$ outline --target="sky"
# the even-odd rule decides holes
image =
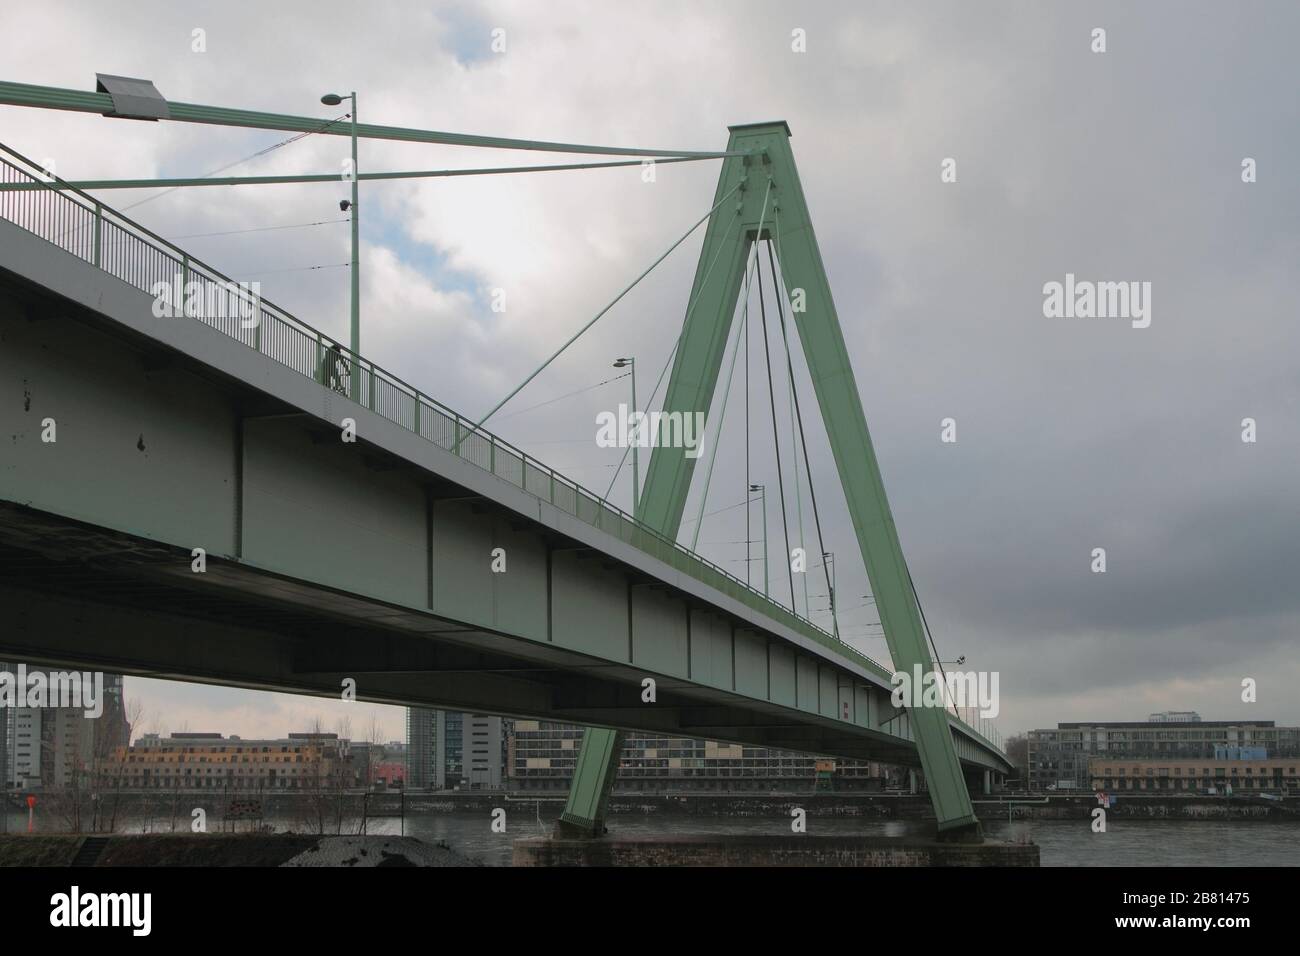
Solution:
[[[150,78],[166,99],[334,119],[349,108],[321,106],[321,93],[357,91],[361,122],[579,143],[709,150],[725,147],[728,125],[785,119],[900,537],[942,659],[999,672],[1003,735],[1062,721],[1140,719],[1162,709],[1300,725],[1300,374],[1294,274],[1300,257],[1300,108],[1294,50],[1300,11],[1293,3],[653,3],[224,3],[53,3],[8,9],[0,39],[0,80],[91,90],[95,72]],[[714,161],[663,166],[645,183],[640,168],[360,184],[362,353],[466,416],[482,416],[709,209],[719,169]],[[312,324],[347,341],[349,230],[337,206],[346,184],[100,192],[99,197]],[[612,359],[635,355],[642,407],[685,315],[702,234],[697,232],[492,420],[498,434],[590,488],[630,510],[631,477],[619,450],[595,446],[595,415],[629,399]],[[207,175],[289,138],[286,134],[0,106],[0,140],[68,179]],[[130,678],[126,692],[143,706],[142,728],[279,736],[320,718],[403,737],[400,708]],[[797,347],[794,359],[827,550],[835,553],[841,632],[870,657],[888,659],[827,443]],[[698,550],[745,576],[744,362],[733,381]],[[755,338],[750,369],[750,480],[767,484],[773,594],[788,602],[765,367]],[[1079,281],[1150,283],[1150,322],[1045,315],[1045,283]],[[563,156],[362,140],[359,167],[368,171],[564,162]],[[309,136],[227,169],[223,176],[339,171],[350,147],[345,137]],[[813,618],[829,626],[824,581],[809,577]],[[785,377],[776,376],[778,433],[791,438]],[[753,504],[751,555],[762,554],[761,509]],[[804,487],[805,547],[816,552]],[[954,419],[956,442],[940,441],[945,418]],[[1256,701],[1242,701],[1244,679],[1257,682]],[[1242,441],[1245,418],[1255,420],[1255,442]]]

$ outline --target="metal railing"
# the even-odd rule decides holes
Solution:
[[[155,313],[188,317],[204,323],[281,364],[308,377],[520,489],[658,559],[889,680],[891,671],[725,570],[630,515],[360,356],[172,243],[41,168],[2,143],[0,149],[15,161],[0,158],[0,217],[24,229],[155,298]]]

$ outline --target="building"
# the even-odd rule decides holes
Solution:
[[[372,784],[381,784],[390,789],[403,789],[406,772],[406,763],[398,761],[382,761],[372,766],[371,777]]]
[[[409,787],[417,789],[442,789],[442,782],[445,778],[445,770],[439,773],[440,763],[436,715],[437,711],[424,708],[408,708],[406,714],[406,758],[407,768],[406,779]]]
[[[507,721],[500,717],[485,715],[467,715],[458,712],[413,708],[407,710],[406,775],[407,786],[412,789],[500,789],[506,780]]]
[[[363,741],[350,741],[348,747],[348,758],[346,766],[347,783],[349,787],[367,789],[374,780],[374,769],[384,756],[382,746]]]
[[[122,675],[103,674],[101,711],[98,717],[87,716],[83,707],[35,706],[0,707],[0,726],[4,731],[0,742],[0,788],[58,790],[87,786],[93,777],[95,765],[115,748],[126,744],[131,730],[126,719]],[[27,667],[28,678],[37,673],[49,675],[52,671],[39,667]],[[0,664],[0,671],[15,673],[18,665]]]
[[[462,776],[463,728],[463,714],[422,708],[407,708],[406,784],[410,789],[433,790],[454,789],[460,786]]]
[[[1088,761],[1094,756],[1165,760],[1160,766],[1167,766],[1171,757],[1214,759],[1218,748],[1261,748],[1269,757],[1300,757],[1300,727],[1278,727],[1271,721],[1203,721],[1195,712],[1170,712],[1152,715],[1145,721],[1117,722],[1060,722],[1055,729],[1031,730],[1027,736],[1029,789],[1082,789],[1091,787],[1092,774]]]
[[[467,714],[462,716],[462,787],[471,790],[498,790],[503,788],[505,780],[505,730],[503,718],[489,715]]]
[[[727,791],[811,791],[817,782],[817,757],[744,745],[694,739],[634,734],[626,735],[615,788],[625,792],[700,790]],[[510,787],[520,790],[568,790],[583,735],[582,727],[549,722],[515,720],[507,747]],[[892,769],[876,763],[849,761],[831,761],[835,769],[823,768],[823,777],[836,790],[878,790],[884,787]]]
[[[9,750],[9,721],[10,717],[9,708],[0,707],[0,794],[11,787],[8,756]],[[6,669],[7,665],[0,661],[0,670]],[[0,812],[3,812],[4,802],[0,798]]]
[[[1096,756],[1089,759],[1090,784],[1095,789],[1118,792],[1182,792],[1251,794],[1300,795],[1300,758],[1234,757],[1195,758],[1165,757],[1154,759],[1122,759],[1112,756]]]
[[[216,733],[176,733],[166,737],[149,733],[130,746],[117,747],[99,767],[100,785],[120,789],[249,791],[346,789],[349,784],[349,742],[332,733],[292,733],[280,739],[242,739],[236,736],[224,737]]]

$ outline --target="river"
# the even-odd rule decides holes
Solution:
[[[992,839],[1020,841],[1027,837],[1040,846],[1042,866],[1300,866],[1300,823],[1267,821],[1110,820],[1107,833],[1093,833],[1088,819],[1062,820],[985,821],[985,834]],[[407,816],[404,833],[432,842],[444,841],[455,850],[491,866],[510,866],[513,839],[548,834],[561,806],[555,802],[533,803],[513,800],[507,807],[506,833],[493,833],[487,812],[440,812]],[[611,818],[611,830],[625,835],[746,834],[789,834],[791,826],[786,818],[694,816],[665,813],[620,813]],[[851,817],[808,817],[808,833],[834,835],[924,836],[930,832],[931,822],[904,820],[874,821]],[[371,819],[368,829],[371,834],[402,832],[403,822],[398,818]],[[24,813],[10,813],[6,821],[9,833],[22,832],[27,827]],[[154,825],[161,832],[169,828],[169,822]]]

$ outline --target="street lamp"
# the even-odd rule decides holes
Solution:
[[[748,489],[751,495],[755,493],[759,494],[762,502],[763,543],[764,547],[763,557],[764,563],[764,595],[769,596],[769,571],[766,508],[765,493],[765,484],[751,484]]]
[[[633,489],[632,512],[634,519],[639,518],[639,463],[638,452],[640,428],[638,426],[636,438],[632,440],[633,474]],[[620,357],[613,363],[613,367],[618,368],[628,367],[631,371],[631,380],[632,412],[636,413],[635,366],[635,357]]]
[[[332,106],[340,105],[344,99],[351,99],[351,139],[352,179],[351,201],[346,204],[340,203],[340,209],[350,211],[351,227],[351,290],[350,345],[354,364],[360,357],[359,328],[359,255],[358,188],[357,108],[356,95],[354,90],[345,97],[334,93],[323,95],[320,100],[323,105]],[[356,376],[352,375],[353,392],[352,397],[356,401]]]

